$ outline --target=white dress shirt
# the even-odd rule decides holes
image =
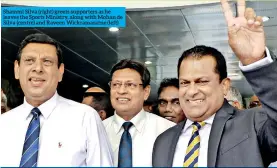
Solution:
[[[173,167],[183,167],[184,159],[186,154],[186,150],[188,145],[188,143],[192,135],[192,124],[193,122],[188,119],[187,119],[186,123],[178,140],[174,155],[173,163]],[[205,119],[206,125],[202,127],[199,131],[200,141],[198,164],[199,167],[207,167],[208,149],[209,136],[210,134],[211,128],[215,115],[216,114],[214,114],[206,120]],[[267,57],[264,58],[252,64],[245,66],[243,66],[239,61],[239,66],[242,71],[250,71],[273,62],[273,61],[267,48],[266,47],[266,51]]]
[[[268,166],[271,167],[277,167],[277,161],[272,163]]]
[[[163,118],[151,113],[146,112],[142,109],[135,117],[130,120],[134,125],[129,129],[132,139],[132,157],[133,167],[152,167],[152,156],[153,146],[156,139],[158,135],[159,135],[169,128],[175,125],[175,123]],[[124,131],[122,124],[126,121],[115,113],[114,115],[103,121],[105,127],[109,137],[112,147],[114,154],[114,166],[118,166],[118,156],[120,141],[122,135]]]
[[[106,167],[113,166],[113,155],[110,143],[101,120],[97,112],[92,108],[86,105],[75,102],[64,98],[60,96],[56,92],[53,97],[38,107],[42,114],[40,117],[41,126],[39,142],[38,166],[50,167],[52,166],[57,167],[61,166],[65,167],[70,166],[104,166]],[[20,164],[26,132],[32,117],[30,113],[33,108],[24,98],[24,103],[16,108],[0,116],[0,166],[9,166],[18,167]]]

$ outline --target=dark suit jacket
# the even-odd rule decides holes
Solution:
[[[252,166],[267,167],[272,162],[277,160],[277,61],[258,69],[249,72],[245,72],[244,75],[254,91],[262,103],[263,108],[256,108],[239,111],[234,108],[225,100],[224,104],[217,112],[214,119],[209,137],[208,156],[207,167],[234,166]],[[155,141],[153,152],[152,161],[154,167],[172,167],[175,150],[178,140],[186,121],[184,121],[162,133]]]

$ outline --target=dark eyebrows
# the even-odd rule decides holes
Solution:
[[[173,102],[179,101],[179,98],[175,98],[170,101]]]
[[[163,101],[168,102],[167,100],[160,98],[158,100],[159,102]]]
[[[206,77],[202,76],[204,77],[200,77],[194,80],[195,81],[204,80],[208,80],[208,77]],[[180,79],[180,81],[185,82],[191,82],[188,80],[184,79]]]
[[[179,101],[179,98],[173,98],[173,99],[169,101],[162,98],[160,98],[159,97],[158,102],[163,102],[161,101],[168,102],[174,102]]]

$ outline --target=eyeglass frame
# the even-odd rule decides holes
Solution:
[[[139,84],[131,82],[127,82],[123,84],[124,83],[122,82],[118,82],[116,83],[121,85],[118,87],[114,88],[111,86],[112,82],[111,80],[108,84],[111,89],[117,90],[121,88],[122,86],[123,85],[124,85],[124,88],[128,90],[133,90],[137,88],[139,87],[137,86],[143,86],[142,82],[141,84]],[[126,85],[128,85],[129,84],[134,84],[135,86],[135,88],[131,88],[131,85],[130,87]]]

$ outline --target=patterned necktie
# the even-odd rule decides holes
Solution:
[[[37,165],[38,154],[39,144],[40,123],[40,121],[39,117],[41,113],[39,109],[38,108],[34,108],[31,112],[33,116],[33,117],[30,123],[26,134],[25,139],[22,156],[21,158],[20,167],[36,167]]]
[[[132,167],[132,140],[131,136],[129,132],[130,127],[133,125],[131,122],[125,122],[123,125],[124,131],[121,137],[119,149],[118,166],[119,167]]]
[[[198,161],[200,145],[200,139],[199,132],[200,128],[204,126],[205,124],[205,122],[195,122],[192,124],[193,128],[192,136],[188,144],[187,151],[186,149],[186,154],[183,166],[186,167],[198,167]]]

